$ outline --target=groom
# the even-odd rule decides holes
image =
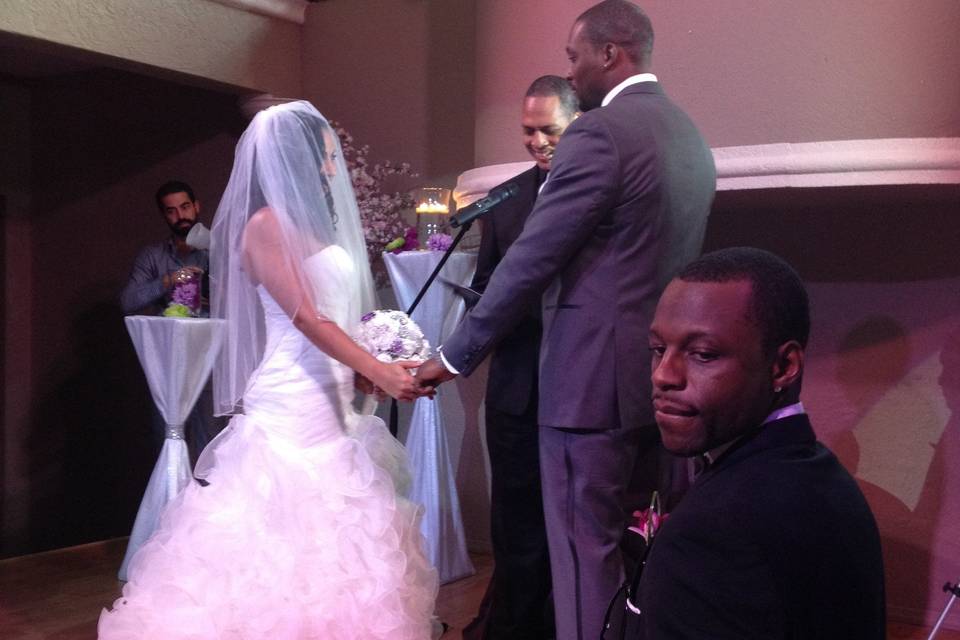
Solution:
[[[607,0],[585,11],[574,23],[568,38],[569,75],[585,113],[567,129],[557,146],[550,175],[523,230],[493,274],[483,296],[443,345],[441,360],[429,360],[417,372],[424,384],[437,384],[460,374],[469,375],[526,311],[525,301],[542,299],[544,331],[541,351],[539,412],[541,476],[553,580],[558,640],[598,638],[605,609],[624,576],[617,545],[624,529],[623,495],[637,456],[659,442],[650,404],[648,328],[660,291],[678,270],[699,254],[715,186],[715,172],[711,152],[688,117],[668,99],[650,70],[653,36],[650,21],[640,8],[625,0]]]

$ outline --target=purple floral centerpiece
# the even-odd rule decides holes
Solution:
[[[421,329],[406,313],[396,310],[375,310],[364,315],[354,333],[354,340],[381,362],[393,362],[402,360],[423,361],[430,357],[430,346]]]
[[[175,275],[173,288],[169,305],[164,311],[163,315],[170,317],[193,317],[199,315],[201,304],[200,277],[192,271],[182,269]]]
[[[452,239],[450,235],[443,233],[436,233],[429,236],[427,240],[427,249],[434,251],[446,251],[452,245]]]

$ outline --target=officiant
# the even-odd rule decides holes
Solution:
[[[531,640],[554,637],[554,628],[549,556],[541,495],[537,421],[539,348],[542,329],[540,306],[537,299],[517,325],[498,346],[491,358],[485,400],[486,439],[491,467],[491,533],[494,561],[493,575],[476,618],[464,630],[464,640],[492,640],[500,638],[527,638]],[[568,80],[551,74],[535,79],[524,95],[521,112],[522,142],[536,164],[511,180],[518,185],[519,194],[491,211],[482,221],[482,235],[476,271],[471,288],[482,293],[497,265],[520,234],[549,171],[553,154],[561,135],[579,114],[577,97]]]

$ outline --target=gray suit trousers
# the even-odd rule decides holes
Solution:
[[[600,635],[605,611],[611,599],[624,580],[623,560],[618,546],[625,527],[625,494],[637,455],[641,429],[581,430],[540,427],[540,460],[544,507],[554,592],[557,640],[596,640]]]

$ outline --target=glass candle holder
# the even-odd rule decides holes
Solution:
[[[418,235],[423,247],[431,235],[439,233],[449,233],[449,213],[450,189],[430,187],[418,189],[415,197],[417,218]]]

